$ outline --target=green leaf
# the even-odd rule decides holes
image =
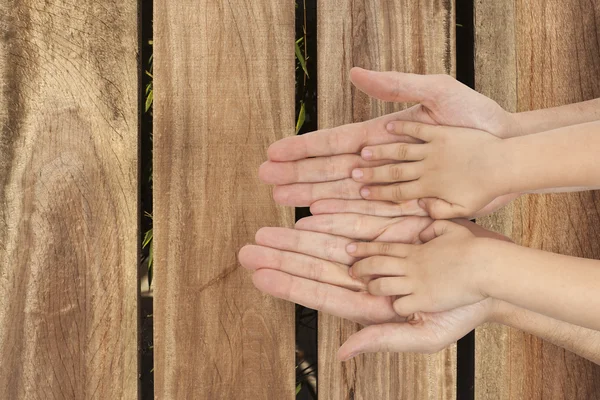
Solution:
[[[307,77],[309,77],[309,75],[306,66],[305,60],[302,54],[301,50],[299,46],[299,42],[300,42],[302,38],[295,42],[295,53],[298,60],[299,61],[302,68]]]
[[[301,383],[298,383],[296,387],[296,390],[295,395],[297,396],[301,389]]]
[[[299,112],[298,119],[296,125],[296,134],[298,134],[298,133],[302,127],[305,121],[305,116],[306,118],[305,111],[305,103],[303,102],[301,102],[301,107]]]
[[[142,248],[146,248],[148,244],[152,241],[153,237],[153,229],[149,229],[145,234],[145,236],[142,244]]]
[[[148,112],[151,107],[152,107],[153,101],[153,90],[150,90],[147,95],[145,107],[145,112]]]
[[[148,267],[148,282],[149,288],[151,287],[153,278],[153,241],[151,241],[150,244],[149,252]]]

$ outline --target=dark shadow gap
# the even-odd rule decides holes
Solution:
[[[474,14],[474,0],[456,0],[456,57],[457,79],[464,84],[474,89],[475,61]],[[473,330],[457,342],[457,400],[474,400],[475,370],[475,332]]]
[[[150,242],[146,244],[146,237],[152,229],[153,196],[152,183],[152,132],[153,128],[152,113],[152,75],[153,0],[140,0],[139,7],[138,35],[139,39],[139,112],[140,116],[139,125],[139,200],[140,220],[139,224],[141,235],[140,239],[139,292],[139,357],[139,398],[143,400],[154,400],[153,347],[153,297],[149,286],[152,278],[149,268],[151,247]]]
[[[303,107],[304,111],[304,121],[297,134],[301,134],[318,130],[317,117],[317,23],[316,0],[296,0],[296,40],[301,39],[298,44],[301,56],[304,60],[308,75],[306,76],[298,57],[296,59],[296,121],[297,123]],[[300,390],[297,395],[296,399],[307,400],[317,399],[318,339],[318,315],[317,311],[296,304],[296,385],[300,384]],[[311,215],[308,207],[295,209],[296,221],[300,219]]]

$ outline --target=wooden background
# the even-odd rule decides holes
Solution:
[[[107,0],[100,3],[86,4],[74,0],[26,1],[0,0],[0,358],[0,399],[136,399],[138,383],[137,343],[138,185],[138,121],[137,6],[135,1]]]
[[[0,399],[136,399],[138,391],[138,129],[138,3],[131,1],[77,2],[73,0],[0,0],[0,356]],[[155,394],[157,399],[289,399],[294,397],[294,307],[254,290],[247,272],[238,267],[236,252],[261,226],[293,224],[293,211],[274,205],[269,189],[258,182],[256,171],[270,142],[294,133],[294,1],[262,0],[235,3],[216,0],[155,1],[154,163],[155,205]],[[475,87],[511,111],[538,109],[600,97],[600,2],[596,0],[475,0]],[[319,125],[325,127],[363,120],[397,110],[399,106],[372,101],[352,88],[347,76],[351,66],[422,73],[455,73],[455,2],[450,0],[318,0],[318,89]],[[564,350],[513,329],[488,325],[477,330],[475,399],[600,399],[600,368]],[[428,357],[410,354],[362,356],[344,365],[334,360],[341,340],[360,327],[321,313],[319,325],[319,390],[321,399],[456,399],[456,347]],[[579,256],[600,258],[598,192],[561,195],[534,195],[522,199],[481,223],[507,234],[523,245]]]
[[[496,0],[478,0],[475,7],[476,35],[476,89],[495,100],[509,111],[526,111],[564,105],[600,97],[600,1]],[[476,374],[475,399],[600,399],[600,367],[548,342],[511,328],[490,325],[476,330]],[[600,192],[581,192],[571,194],[529,195],[521,198],[496,215],[477,221],[490,228],[505,234],[521,245],[574,256],[600,259]]]

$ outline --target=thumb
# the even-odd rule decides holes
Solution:
[[[435,220],[431,225],[421,232],[419,236],[422,242],[426,243],[434,239],[443,235],[448,234],[455,231],[459,229],[467,229],[462,226],[450,221],[444,220]]]
[[[426,210],[429,216],[434,219],[448,219],[455,218],[464,217],[468,216],[468,211],[464,207],[457,205],[449,203],[444,200],[436,198],[424,198],[419,200],[418,204],[422,209]]]
[[[421,103],[427,106],[431,103],[437,89],[449,86],[440,81],[453,78],[442,75],[421,75],[408,73],[394,72],[379,72],[366,70],[361,68],[356,67],[351,69],[350,74],[350,78],[353,84],[361,91],[370,96],[384,101],[399,102],[412,102]]]
[[[389,352],[407,352],[430,353],[437,351],[437,343],[431,342],[431,336],[421,334],[419,326],[408,323],[387,323],[385,324],[371,325],[354,334],[342,345],[338,351],[338,359],[341,361],[346,361],[362,353]]]

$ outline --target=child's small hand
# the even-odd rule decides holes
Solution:
[[[364,147],[361,154],[365,160],[394,160],[403,162],[378,167],[354,169],[351,174],[355,181],[374,185],[364,186],[360,192],[362,197],[369,200],[385,200],[399,202],[415,199],[423,199],[423,205],[435,219],[445,219],[472,215],[483,208],[499,195],[508,193],[501,175],[506,167],[503,162],[502,140],[488,133],[472,129],[430,125],[412,122],[398,121],[388,124],[387,129],[392,133],[411,136],[424,142],[419,144],[397,143]]]
[[[365,280],[368,284],[368,290],[372,295],[389,296],[399,296],[393,305],[395,311],[402,316],[407,316],[418,311],[429,312],[439,312],[478,302],[486,298],[479,288],[479,278],[482,274],[481,268],[485,264],[476,245],[477,239],[467,228],[449,221],[436,221],[421,233],[420,237],[426,244],[418,245],[372,242],[359,242],[348,245],[347,250],[351,256],[363,258],[352,266],[349,272],[353,277]]]

